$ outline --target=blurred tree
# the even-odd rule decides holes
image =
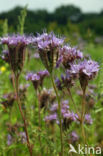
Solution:
[[[54,13],[55,14],[55,18],[58,22],[60,24],[67,24],[68,20],[71,20],[73,22],[78,22],[80,19],[82,15],[82,13],[80,9],[71,5],[67,5],[69,6],[62,6],[56,9]]]

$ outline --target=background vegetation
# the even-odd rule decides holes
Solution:
[[[91,111],[92,117],[94,120],[94,124],[90,127],[85,127],[88,137],[88,144],[95,146],[100,145],[103,149],[103,71],[102,67],[103,57],[103,10],[99,13],[84,13],[78,8],[74,6],[62,6],[58,8],[52,13],[50,13],[45,10],[40,10],[34,11],[28,10],[25,6],[25,9],[21,8],[22,7],[17,7],[13,9],[8,12],[2,13],[0,15],[0,36],[10,33],[18,32],[21,34],[26,33],[36,34],[37,32],[41,33],[45,29],[48,31],[53,31],[57,34],[62,35],[67,37],[67,42],[72,45],[78,46],[84,53],[84,55],[88,57],[88,54],[95,60],[99,62],[101,68],[100,69],[99,76],[91,83],[96,86],[93,92],[96,93],[90,96],[94,101],[94,105]],[[23,131],[23,127],[21,125],[21,120],[19,112],[15,104],[11,107],[6,107],[0,104],[0,138],[0,156],[28,156],[28,151],[25,144],[20,143],[20,136],[18,137],[20,131]],[[37,106],[38,104],[35,92],[31,84],[27,89],[25,103],[25,107],[24,111],[29,124],[28,128],[29,134],[33,144],[36,142],[34,149],[35,156],[39,156],[40,149],[38,139],[38,131],[37,127],[38,123],[38,110]],[[2,104],[3,99],[3,95],[14,91],[10,79],[11,72],[9,66],[5,62],[0,59],[0,99]],[[58,156],[57,146],[52,141],[51,136],[48,135],[48,128],[45,132],[45,125],[43,120],[42,125],[42,130],[41,137],[43,142],[42,147],[44,151],[43,155],[46,156],[44,152],[48,150],[48,156],[54,156]],[[34,53],[33,51],[29,49],[31,52],[30,58],[30,62],[27,58],[24,70],[20,80],[21,84],[26,84],[25,76],[28,71],[37,71],[43,69],[42,63],[38,59],[34,59]],[[15,138],[9,147],[7,143],[8,139],[8,134],[12,132],[10,131],[13,130],[13,138]],[[73,124],[69,130],[65,133],[67,134],[73,130],[77,129],[77,130],[80,135],[81,130]],[[50,80],[48,77],[44,83],[46,88],[50,88],[51,86]],[[76,103],[79,107],[80,98],[73,94]],[[54,134],[57,139],[59,138],[58,134]],[[42,112],[43,118],[45,116]],[[0,48],[0,54],[2,51]],[[55,128],[58,130],[58,127]],[[74,93],[74,89],[72,92]]]

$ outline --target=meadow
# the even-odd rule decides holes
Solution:
[[[5,35],[9,33],[7,29],[7,21],[4,21],[3,29],[1,37],[0,49],[1,53],[0,64],[0,135],[0,156],[70,156],[75,156],[80,154],[76,153],[69,153],[70,147],[70,143],[78,151],[78,145],[89,147],[94,147],[94,150],[91,150],[91,153],[87,154],[81,152],[80,155],[96,155],[103,155],[103,82],[103,64],[102,66],[103,58],[103,44],[85,41],[85,44],[82,40],[78,42],[71,37],[67,35],[65,40],[65,44],[69,43],[70,48],[75,46],[77,47],[72,53],[69,49],[71,55],[67,61],[72,57],[73,61],[77,58],[75,63],[78,65],[80,60],[83,61],[91,59],[99,63],[91,67],[91,70],[87,69],[88,61],[84,64],[83,69],[88,70],[85,75],[83,70],[83,75],[82,81],[78,70],[77,75],[71,75],[68,73],[65,78],[60,76],[61,74],[65,75],[65,71],[73,73],[70,68],[72,65],[65,64],[65,59],[60,62],[62,62],[58,68],[56,68],[56,64],[60,56],[55,55],[55,57],[50,55],[58,52],[58,44],[61,44],[64,37],[60,34],[56,36],[49,32],[46,35],[50,37],[50,41],[54,39],[53,46],[50,54],[46,55],[47,61],[43,55],[45,50],[47,50],[51,47],[44,48],[44,51],[41,43],[36,47],[34,43],[35,37],[32,35],[24,37],[23,35],[25,32],[24,28],[25,18],[25,11],[19,16],[18,29],[16,33],[23,37],[24,40],[14,35],[14,38],[10,33],[10,38]],[[24,42],[28,42],[29,38],[31,43],[25,48],[25,62],[23,57],[18,55],[11,55],[10,50],[16,53],[15,49],[21,45],[24,46]],[[84,58],[78,55],[80,51],[82,51]],[[3,50],[8,51],[9,48],[9,53],[3,53]],[[91,71],[96,66],[97,71]],[[6,36],[8,41],[6,43],[4,36]],[[41,75],[44,73],[40,72],[45,70],[43,77]],[[65,117],[62,112],[63,111],[65,112]],[[21,50],[22,54],[22,50],[18,48],[17,51]],[[37,48],[41,45],[42,48]],[[14,43],[16,39],[17,44]],[[39,39],[42,36],[38,36]],[[57,52],[54,52],[56,48]]]

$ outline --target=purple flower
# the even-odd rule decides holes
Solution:
[[[60,57],[58,65],[59,64],[60,64],[61,61],[65,67],[66,68],[70,68],[70,63],[72,63],[75,59],[79,59],[83,58],[83,56],[82,51],[81,53],[78,49],[77,51],[77,48],[73,48],[69,46],[66,46],[65,44],[65,46],[59,49],[59,53]]]
[[[8,53],[5,53],[3,57],[3,58],[6,62],[10,63],[12,69],[14,73],[19,75],[22,69],[24,64],[25,54],[25,50],[26,46],[30,44],[31,42],[31,37],[25,37],[27,36],[23,35],[22,36],[17,34],[17,35],[15,34],[11,36],[8,36],[0,38],[0,43],[2,44],[6,44],[8,47]]]
[[[18,46],[25,46],[31,43],[32,42],[32,38],[31,37],[27,37],[24,35],[14,34],[10,36],[7,36],[0,38],[0,43],[2,44],[4,44],[9,45],[7,46],[12,48]]]
[[[75,131],[72,131],[70,134],[70,139],[72,143],[74,143],[78,141],[79,139],[79,137]]]
[[[72,122],[77,122],[78,118],[78,115],[73,112],[72,113],[69,109],[69,107],[68,102],[69,104],[68,100],[65,100],[61,102],[61,108],[62,120],[63,128],[65,129],[69,127]],[[46,115],[45,121],[50,121],[50,123],[54,123],[54,120],[59,126],[58,115],[58,104],[56,103],[54,103],[51,107],[49,111],[50,113],[47,117]]]
[[[34,54],[34,58],[39,59],[40,58],[38,53],[37,52]]]
[[[56,113],[54,114],[49,115],[44,118],[45,122],[51,122],[52,123],[57,120],[57,114]]]
[[[74,84],[74,79],[76,78],[76,74],[74,77],[74,73],[73,75],[68,69],[65,73],[65,75],[63,75],[62,73],[61,78],[62,79],[56,78],[55,82],[58,89],[61,90],[64,88],[69,88],[73,86]]]
[[[88,86],[88,81],[93,79],[95,77],[99,70],[99,66],[97,62],[90,60],[85,60],[81,62],[80,62],[77,64],[71,65],[71,67],[70,71],[72,74],[73,75],[78,75],[80,81],[81,87],[84,91],[85,91],[87,84]]]
[[[83,121],[87,124],[91,125],[93,122],[93,121],[90,114],[85,114],[85,121]]]
[[[39,33],[37,37],[38,38],[34,38],[34,45],[36,46],[39,53],[41,59],[47,70],[51,73],[54,68],[56,65],[56,63],[58,59],[59,52],[59,48],[63,45],[64,39],[58,38],[53,34],[55,33],[50,32],[52,33],[46,34],[48,33],[44,33],[40,35]]]
[[[71,65],[71,71],[73,74],[77,74],[75,73],[79,74],[79,77],[83,76],[83,77],[88,79],[89,80],[93,79],[95,77],[99,70],[99,66],[97,62],[90,60],[84,60],[84,61],[77,64]]]
[[[42,70],[44,71],[39,71],[37,74],[39,75],[41,79],[43,79],[47,76],[49,76],[49,72],[46,70]]]
[[[48,33],[44,33],[40,35],[39,33],[35,39],[34,37],[34,44],[37,44],[38,48],[42,50],[46,50],[47,49],[48,51],[48,48],[56,48],[62,45],[64,41],[64,39],[57,38],[53,32],[49,33],[48,35]]]
[[[40,71],[36,73],[28,73],[26,76],[26,80],[30,80],[32,82],[35,89],[39,89],[38,88],[40,85],[42,88],[44,78],[48,76],[49,76],[49,74],[47,70],[43,70],[45,71]]]
[[[12,144],[13,140],[11,135],[9,133],[7,136],[7,145],[10,146]]]
[[[53,104],[51,108],[50,109],[51,112],[56,112],[58,108],[58,104]]]
[[[20,132],[20,134],[19,134],[21,138],[21,141],[23,144],[26,143],[26,136],[25,132]]]
[[[28,73],[26,76],[26,80],[28,80],[32,82],[35,89],[37,90],[40,84],[40,76],[38,74],[34,73]]]
[[[62,88],[62,81],[58,78],[56,78],[55,82],[58,89],[61,90],[62,90],[63,86]]]
[[[2,58],[5,62],[9,63],[9,51],[8,50],[4,50],[2,51],[3,55]]]

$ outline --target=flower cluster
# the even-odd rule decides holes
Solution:
[[[78,75],[82,89],[86,89],[84,88],[88,85],[88,81],[94,78],[98,72],[99,70],[99,66],[97,62],[90,60],[85,60],[81,62],[80,62],[77,64],[73,64],[71,65],[71,69],[70,69],[72,74],[74,75]]]
[[[9,58],[9,51],[8,50],[4,50],[2,51],[3,55],[2,58],[5,62],[10,63]]]
[[[26,76],[26,80],[30,80],[33,84],[34,88],[37,90],[40,85],[42,88],[43,81],[45,77],[49,76],[49,74],[47,70],[42,70],[44,71],[40,71],[36,73],[32,73],[32,72],[27,74]]]
[[[78,117],[78,115],[73,112],[72,113],[69,109],[69,107],[68,102],[69,104],[68,100],[64,100],[66,101],[62,101],[61,106],[62,121],[63,127],[64,129],[68,128],[73,121],[77,121]],[[58,112],[57,114],[58,110],[58,103],[57,105],[56,103],[52,105],[50,109],[50,115],[49,115],[45,117],[45,121],[48,123],[54,123],[54,121],[58,124],[59,124],[58,117]]]
[[[72,144],[77,142],[79,139],[79,137],[75,131],[72,131],[69,136],[70,136],[70,141]]]
[[[27,45],[31,44],[32,40],[32,38],[31,37],[27,37],[24,35],[22,35],[22,36],[18,34],[18,35],[7,36],[5,37],[0,38],[0,43],[3,44],[7,45],[8,47],[8,51],[4,52],[4,54],[3,58],[6,62],[10,63],[12,69],[15,74],[20,74],[21,71],[24,63],[25,55],[25,49]]]
[[[70,67],[70,63],[71,63],[75,62],[73,61],[77,59],[82,59],[83,57],[83,53],[78,50],[77,48],[73,48],[69,46],[66,46],[65,44],[65,46],[59,49],[59,53],[60,57],[59,62],[61,59],[61,61],[64,66],[64,67],[68,69]]]
[[[13,139],[10,133],[9,135],[8,133],[7,138],[7,145],[9,146],[13,143]]]
[[[34,44],[36,47],[39,53],[41,59],[47,70],[51,73],[56,64],[57,59],[58,61],[59,49],[62,45],[64,41],[65,40],[61,38],[57,38],[54,33],[50,32],[52,33],[46,34],[48,33],[44,33],[40,35],[39,33],[38,36],[33,40]]]
[[[74,84],[74,80],[76,77],[76,75],[74,75],[69,71],[71,70],[66,70],[65,75],[63,75],[62,73],[61,78],[62,79],[56,78],[55,82],[58,89],[61,90],[64,88],[69,88],[73,86]]]
[[[15,94],[13,93],[7,93],[9,94],[4,94],[3,97],[3,101],[2,99],[1,103],[5,108],[12,107],[14,102],[16,98]]]
[[[84,122],[89,125],[90,125],[94,122],[93,121],[90,114],[85,114],[85,118]]]

